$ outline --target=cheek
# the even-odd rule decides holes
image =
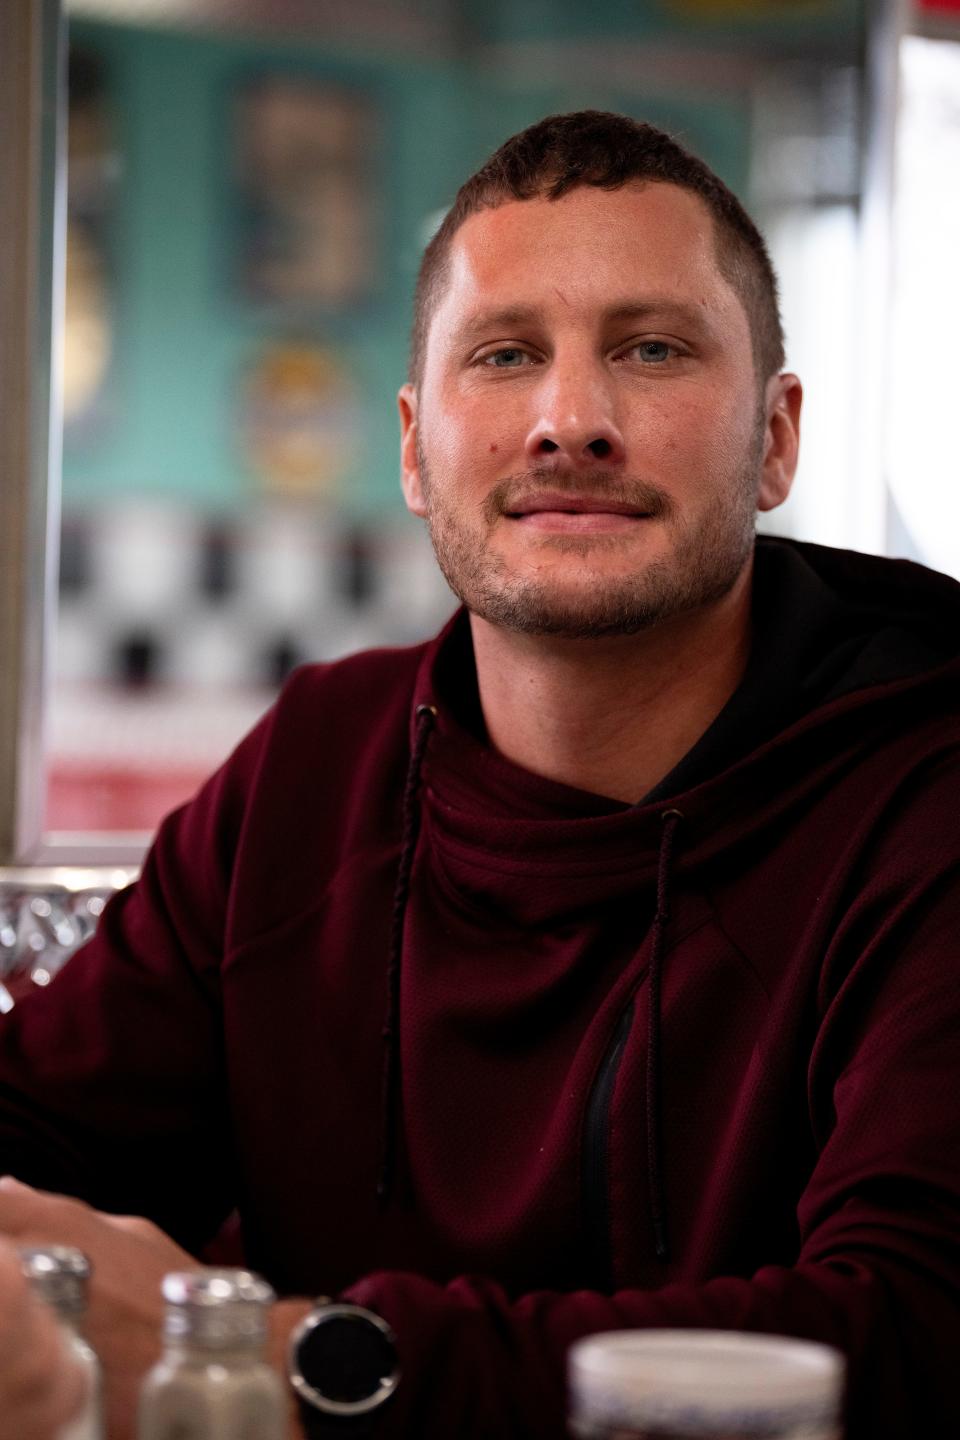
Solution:
[[[511,461],[518,449],[522,451],[524,434],[521,418],[516,413],[517,408],[504,397],[485,397],[482,403],[470,398],[455,399],[440,412],[437,423],[431,427],[429,453],[448,466],[468,475],[470,471],[496,469]]]
[[[689,466],[700,471],[711,466],[724,470],[741,463],[751,444],[753,429],[753,412],[742,404],[731,404],[728,397],[701,393],[671,396],[670,402],[647,407],[635,432],[641,444],[652,444],[662,457],[678,466]]]
[[[709,448],[710,432],[716,421],[716,416],[710,414],[709,407],[695,394],[687,396],[669,393],[661,397],[649,396],[642,406],[635,406],[631,418],[631,437],[638,447],[638,457],[642,462],[645,449],[652,455],[679,462],[691,460]]]

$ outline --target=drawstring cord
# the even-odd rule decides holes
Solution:
[[[416,726],[403,796],[401,849],[392,907],[387,978],[387,1008],[382,1032],[383,1052],[381,1115],[381,1146],[376,1198],[381,1208],[388,1202],[394,1177],[398,1145],[400,1106],[400,1059],[399,1036],[401,969],[404,923],[419,826],[418,796],[423,758],[438,714],[433,705],[421,704],[416,708]],[[656,887],[656,909],[653,922],[648,984],[649,994],[646,1093],[646,1129],[648,1182],[655,1254],[660,1261],[668,1258],[666,1210],[664,1194],[661,1125],[661,985],[665,926],[669,918],[668,894],[675,832],[683,813],[673,809],[663,812]]]
[[[648,1183],[655,1253],[660,1261],[668,1258],[667,1230],[663,1180],[663,1163],[661,1125],[661,988],[664,930],[669,917],[668,892],[675,829],[684,816],[679,810],[671,809],[661,814],[662,827],[658,863],[656,901],[648,979],[649,998],[646,1091],[646,1126]]]
[[[401,969],[404,923],[419,825],[418,794],[423,757],[437,716],[436,707],[422,703],[415,709],[416,727],[403,795],[401,849],[392,907],[387,975],[387,1008],[382,1032],[383,1054],[381,1109],[381,1143],[377,1195],[379,1207],[385,1206],[389,1198],[395,1169],[398,1140],[400,1101],[400,1060],[399,1037]]]

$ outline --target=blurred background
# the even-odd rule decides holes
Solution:
[[[960,329],[955,268],[960,249],[960,0],[886,8],[883,36],[866,0],[173,0],[68,0],[67,279],[62,343],[63,449],[58,610],[46,745],[46,831],[128,835],[134,856],[163,813],[192,792],[267,705],[291,666],[369,645],[410,643],[434,631],[453,607],[420,526],[404,514],[398,484],[395,392],[405,373],[411,291],[421,250],[460,182],[507,136],[549,112],[589,106],[623,111],[665,127],[706,158],[745,200],[767,233],[782,280],[789,363],[807,384],[804,459],[794,499],[766,528],[821,542],[908,556],[960,575],[960,478],[951,424],[956,386],[953,338]]]

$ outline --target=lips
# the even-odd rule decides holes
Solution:
[[[546,536],[613,537],[631,532],[643,522],[653,518],[653,511],[633,502],[594,494],[584,495],[553,492],[540,492],[535,495],[511,500],[502,512],[508,521],[524,529]]]
[[[510,518],[518,519],[544,514],[571,515],[608,515],[632,518],[648,518],[652,512],[627,501],[619,501],[610,497],[546,492],[529,497],[524,497],[511,501],[504,513]]]

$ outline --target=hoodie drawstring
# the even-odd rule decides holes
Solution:
[[[420,818],[418,798],[423,758],[438,715],[434,705],[420,704],[415,711],[416,725],[403,795],[401,849],[393,899],[387,972],[387,1007],[382,1031],[383,1053],[381,1112],[381,1145],[376,1197],[381,1208],[388,1203],[393,1182],[398,1148],[400,1105],[400,1053],[399,1038],[401,970],[404,925]],[[663,812],[648,981],[649,991],[646,1102],[646,1130],[648,1183],[656,1258],[668,1259],[666,1206],[664,1197],[661,1117],[660,1000],[665,926],[669,918],[668,900],[674,837],[683,813],[674,809]]]
[[[403,796],[401,850],[393,898],[387,971],[387,1006],[382,1034],[383,1058],[381,1107],[381,1143],[377,1195],[379,1207],[385,1206],[390,1196],[396,1161],[400,1106],[400,1060],[399,1037],[401,969],[404,924],[419,825],[418,795],[423,757],[437,716],[436,707],[421,703],[415,711],[416,725]]]
[[[658,861],[656,900],[656,910],[653,923],[648,983],[649,994],[646,1093],[646,1129],[648,1184],[655,1253],[658,1259],[665,1261],[668,1257],[666,1210],[663,1183],[663,1163],[661,1125],[661,988],[664,930],[669,917],[668,893],[675,828],[684,817],[680,811],[673,809],[661,813],[662,827]]]

